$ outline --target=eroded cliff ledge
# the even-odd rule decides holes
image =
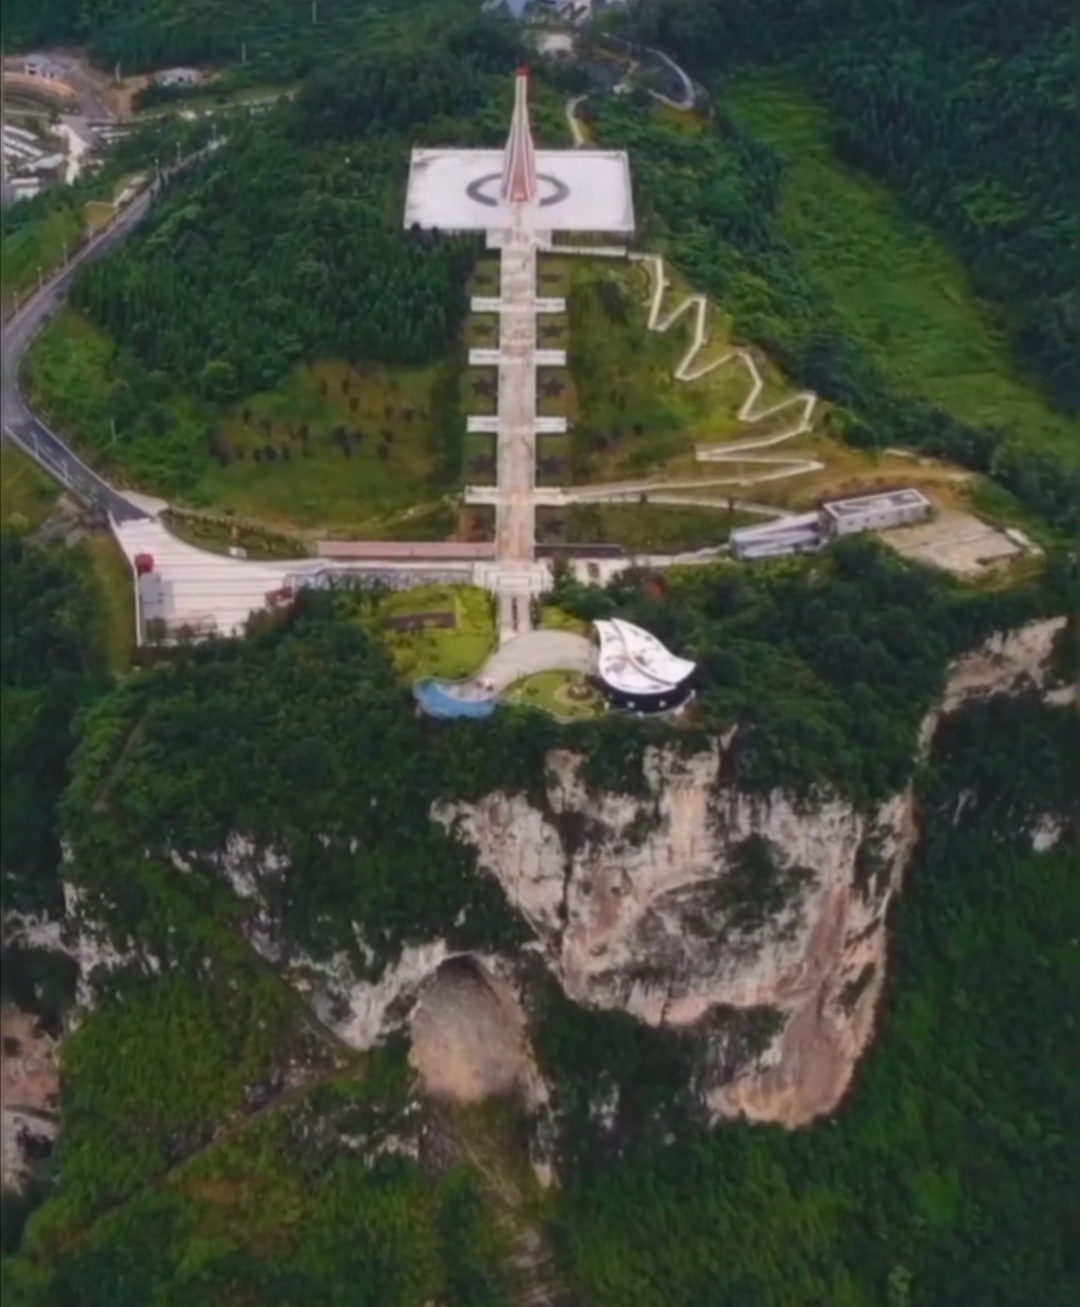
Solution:
[[[622,1010],[647,1023],[685,1031],[698,1044],[699,1096],[709,1113],[798,1126],[835,1109],[849,1084],[858,1058],[870,1039],[886,969],[886,913],[913,850],[917,831],[911,786],[867,814],[834,796],[800,806],[781,790],[757,797],[723,783],[724,740],[687,758],[672,749],[651,749],[644,761],[644,794],[591,793],[581,780],[582,757],[561,750],[548,755],[545,801],[537,807],[523,794],[491,793],[478,802],[442,804],[432,814],[475,847],[481,867],[494,877],[534,929],[547,964],[571,999],[597,1008]],[[972,698],[1033,688],[1062,703],[1076,698],[1076,685],[1054,685],[1048,671],[1053,643],[1065,622],[1057,620],[1031,626],[987,644],[953,666],[941,705],[924,721],[919,747],[927,749],[939,718]]]
[[[702,1095],[713,1113],[798,1124],[833,1109],[870,1034],[885,967],[885,913],[913,846],[915,832],[910,795],[901,793],[868,817],[835,799],[800,812],[782,791],[757,799],[722,784],[723,745],[710,750],[684,759],[672,750],[650,750],[645,758],[646,797],[588,792],[579,777],[581,758],[563,751],[548,755],[547,808],[534,807],[523,795],[491,794],[476,804],[446,805],[434,814],[477,848],[479,860],[533,926],[548,964],[571,1000],[597,1007],[623,1010],[647,1023],[694,1031],[701,1035]],[[726,1046],[748,1035],[757,1043],[748,1061]]]

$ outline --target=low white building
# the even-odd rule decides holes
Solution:
[[[870,530],[882,530],[924,521],[931,513],[931,502],[917,489],[908,488],[900,490],[828,502],[822,505],[820,512],[822,528],[829,538]]]
[[[761,525],[741,528],[731,533],[730,544],[733,556],[740,560],[749,561],[818,551],[824,543],[818,512],[813,512],[777,519]]]
[[[840,536],[875,530],[879,531],[925,521],[932,514],[932,505],[925,495],[913,487],[900,490],[826,502],[815,512],[789,516],[758,526],[741,528],[731,533],[730,546],[733,557],[745,561],[815,552]]]
[[[200,85],[204,79],[202,72],[198,69],[190,67],[175,67],[156,72],[152,76],[153,82],[158,86],[171,88],[186,87],[194,87]]]

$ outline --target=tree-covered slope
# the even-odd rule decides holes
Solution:
[[[418,142],[496,143],[504,130],[508,74],[520,56],[519,31],[496,17],[448,10],[437,33],[399,13],[374,47],[334,55],[313,68],[296,101],[246,126],[160,209],[128,247],[81,277],[72,299],[117,345],[95,422],[77,420],[78,434],[146,476],[168,468],[168,490],[189,492],[222,449],[223,407],[261,388],[275,389],[296,362],[329,355],[410,364],[452,354],[465,304],[462,278],[473,244],[402,233],[400,216],[409,146]],[[729,95],[730,54],[760,63],[773,48],[743,34],[729,48],[708,25],[735,21],[689,3],[658,6],[658,36],[682,52],[690,19],[706,28],[687,57],[710,85],[714,119],[700,131],[689,131],[642,99],[595,96],[586,104],[601,142],[630,150],[646,243],[666,248],[682,270],[733,317],[738,335],[764,346],[789,374],[841,407],[836,423],[853,443],[875,448],[911,446],[995,478],[1030,515],[1067,537],[1080,531],[1080,428],[1069,414],[1052,412],[1031,376],[1015,369],[992,317],[972,302],[962,274],[941,250],[922,265],[922,238],[910,215],[930,218],[1008,319],[1050,321],[1050,309],[1026,304],[1035,284],[1069,303],[1070,218],[1059,181],[1026,191],[1024,214],[1004,236],[996,227],[960,239],[943,210],[929,216],[911,202],[912,179],[874,169],[899,195],[909,214],[876,198],[858,214],[844,212],[863,192],[836,172],[851,152],[832,123],[856,130],[861,119],[849,112],[814,124],[814,153],[793,164],[769,117],[754,114],[753,82],[741,77]],[[922,145],[946,159],[963,150],[967,174],[979,171],[964,114],[937,124]],[[1018,132],[1033,135],[1048,105],[1020,97],[1016,106]],[[800,41],[768,7],[759,20],[791,57]],[[912,284],[891,312],[875,289],[891,280]],[[933,55],[932,33],[916,23],[909,35],[925,62]],[[946,166],[938,161],[917,192],[940,197]],[[997,157],[988,151],[979,186],[999,190]],[[804,78],[835,54],[830,44],[795,68]],[[953,76],[957,95],[965,91],[970,70],[963,64]],[[1060,153],[1047,162],[1050,178],[1059,177]],[[1033,226],[1043,234],[1036,250],[1026,232]],[[1041,136],[1030,148],[1038,158],[1048,148]],[[1048,344],[1039,355],[1057,376]],[[52,407],[67,422],[71,404]],[[908,161],[919,153],[906,136]]]
[[[53,419],[106,460],[127,465],[142,481],[170,494],[190,493],[216,461],[227,462],[235,444],[223,433],[238,399],[278,390],[296,367],[327,359],[392,366],[408,390],[413,367],[447,365],[455,356],[466,306],[465,280],[478,248],[476,240],[402,231],[401,213],[411,145],[422,139],[497,140],[510,70],[520,54],[516,28],[469,14],[414,51],[412,30],[403,14],[388,45],[341,54],[311,75],[297,98],[256,119],[230,123],[227,141],[179,184],[121,250],[84,270],[70,302],[93,324],[90,331],[67,315],[31,355],[30,384]],[[422,460],[445,480],[457,475],[462,418],[452,410],[456,382],[453,377],[432,395],[418,381],[408,403],[424,411],[405,438],[425,427],[431,432]],[[336,432],[343,447],[366,436],[371,455],[379,434],[356,418]],[[422,496],[424,475],[392,469],[407,495]],[[306,414],[290,413],[289,434],[294,439]],[[312,454],[296,446],[281,454],[281,461]]]
[[[836,145],[847,160],[889,183],[913,215],[931,224],[961,254],[977,291],[999,306],[1024,364],[1039,374],[1061,407],[1075,413],[1080,405],[1080,212],[1075,201],[1076,176],[1080,173],[1080,114],[1075,93],[1077,49],[1075,10],[1068,0],[905,0],[889,6],[854,4],[849,0],[733,0],[646,0],[632,9],[635,31],[674,53],[706,81],[718,106],[723,107],[725,78],[751,65],[783,61],[801,76],[836,114]]]
[[[632,1147],[613,1165],[610,1150],[579,1143],[579,1165],[558,1206],[563,1253],[580,1301],[592,1307],[949,1307],[968,1302],[987,1307],[1064,1307],[1074,1301],[1080,1266],[1070,1233],[1078,1213],[1073,1179],[1080,1161],[1080,1081],[1076,1076],[1075,1013],[1080,1002],[1080,970],[1075,943],[1080,926],[1080,822],[1074,781],[1080,738],[1074,712],[1017,699],[968,710],[944,726],[922,792],[922,846],[896,913],[892,979],[879,1037],[839,1118],[796,1133],[730,1123],[707,1135],[690,1130],[668,1147]],[[1033,853],[1030,832],[1048,812],[1067,825],[1054,853]],[[630,1065],[626,1093],[655,1074],[649,1061]]]
[[[68,760],[74,742],[73,721],[80,708],[107,687],[101,652],[94,643],[94,591],[86,558],[73,552],[47,551],[34,547],[25,538],[5,530],[0,536],[0,790],[0,871],[5,908],[27,911],[55,909],[61,896],[57,874],[60,851],[55,807],[68,782]]]
[[[268,119],[239,128],[171,203],[164,204],[120,255],[88,269],[80,280],[74,303],[120,339],[144,368],[163,370],[214,400],[271,386],[298,360],[329,356],[412,364],[437,359],[455,341],[465,308],[464,281],[476,244],[402,232],[401,204],[410,146],[436,118],[451,135],[473,135],[473,119],[498,95],[499,77],[518,51],[511,29],[468,21],[445,34],[452,64],[430,45],[419,54],[402,48],[344,56],[308,79],[295,104],[284,104]]]
[[[68,0],[10,0],[5,10],[5,47],[10,50],[53,44],[83,43],[106,68],[118,63],[127,74],[174,64],[240,64],[245,52],[253,75],[282,79],[303,75],[316,62],[345,49],[378,43],[387,32],[400,33],[403,13],[417,36],[452,13],[459,15],[476,12],[471,0],[319,0],[314,15],[310,0],[130,0],[91,0],[77,5]]]
[[[100,997],[63,1048],[62,1138],[51,1165],[55,1181],[4,1272],[4,1294],[40,1307],[130,1303],[353,1303],[495,1307],[507,1299],[506,1254],[485,1193],[465,1171],[431,1180],[411,1160],[420,1128],[400,1062],[359,1058],[312,1013],[290,980],[251,948],[252,931],[268,932],[277,956],[324,964],[335,954],[372,981],[405,945],[445,938],[451,948],[514,954],[530,935],[468,851],[428,819],[432,802],[504,789],[543,793],[547,750],[563,743],[587,754],[586,783],[618,792],[640,785],[642,750],[652,741],[699,748],[704,736],[741,721],[735,780],[748,789],[796,788],[811,804],[823,785],[864,804],[906,779],[918,721],[939,691],[948,657],[997,626],[1077,606],[1068,559],[1056,560],[1041,592],[968,594],[859,541],[822,558],[748,572],[729,564],[674,577],[665,596],[633,575],[607,593],[564,591],[565,602],[640,619],[703,663],[695,731],[621,721],[561,729],[529,712],[506,710],[488,723],[435,723],[420,717],[373,630],[379,595],[307,595],[290,616],[263,620],[249,639],[178,651],[83,709],[72,779],[61,806],[73,931],[105,970],[85,977]],[[794,1137],[734,1126],[649,1153],[633,1131],[617,1143],[630,1159],[616,1169],[587,1116],[568,1121],[566,1189],[553,1202],[567,1270],[585,1307],[762,1303],[774,1307],[883,1302],[886,1283],[915,1284],[911,1304],[944,1304],[981,1227],[995,1231],[989,1303],[1021,1307],[1009,1286],[1026,1274],[1056,1307],[1062,1260],[1052,1219],[1033,1224],[1017,1205],[1035,1191],[1044,1214],[1061,1211],[1069,1089],[1056,1025],[1067,1003],[1075,856],[1034,859],[1020,837],[1040,814],[1069,817],[1076,718],[1021,701],[950,726],[926,783],[927,839],[908,904],[901,905],[900,981],[886,1028],[897,1033],[870,1064],[843,1122]],[[562,1101],[575,1099],[583,1075],[628,1076],[641,1103],[640,1124],[667,1119],[687,1070],[674,1048],[624,1016],[582,1013],[566,1002],[546,1005],[537,1034],[538,1054]],[[62,681],[70,658],[35,605],[48,557],[22,552],[5,587],[21,676],[30,683],[29,658]],[[280,870],[243,898],[243,846],[263,853]],[[992,1147],[1026,1178],[1014,1190]],[[958,794],[969,793],[961,826],[953,826]],[[5,804],[18,776],[3,772]],[[738,1237],[750,1218],[761,1238]]]

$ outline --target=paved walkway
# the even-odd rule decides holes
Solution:
[[[572,137],[574,148],[583,148],[588,142],[580,120],[577,116],[578,107],[588,98],[588,94],[582,94],[567,100],[565,108],[566,120]]]
[[[492,682],[496,693],[501,693],[523,677],[546,671],[563,670],[587,673],[592,669],[593,649],[587,637],[571,632],[556,630],[534,630],[505,642],[492,656],[479,674],[479,678]]]
[[[516,205],[513,226],[506,234],[500,260],[500,288],[503,305],[499,329],[497,470],[498,500],[496,510],[496,536],[497,556],[501,564],[531,564],[535,556],[535,507],[532,494],[535,482],[536,446],[536,327],[535,323],[536,239]]]

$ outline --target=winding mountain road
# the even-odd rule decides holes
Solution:
[[[19,379],[23,359],[35,335],[62,304],[74,278],[81,266],[120,244],[149,211],[161,184],[154,183],[129,203],[108,227],[81,248],[4,324],[0,381],[0,411],[4,436],[68,488],[120,521],[142,518],[146,514],[77,457],[65,441],[34,413],[20,390]]]
[[[121,244],[147,215],[169,180],[217,147],[217,139],[160,174],[116,214],[111,223],[79,249],[4,323],[0,361],[0,425],[4,437],[34,460],[57,481],[120,523],[147,518],[145,510],[131,497],[115,487],[81,460],[64,440],[33,412],[19,387],[21,367],[31,341],[62,304],[80,267]]]

